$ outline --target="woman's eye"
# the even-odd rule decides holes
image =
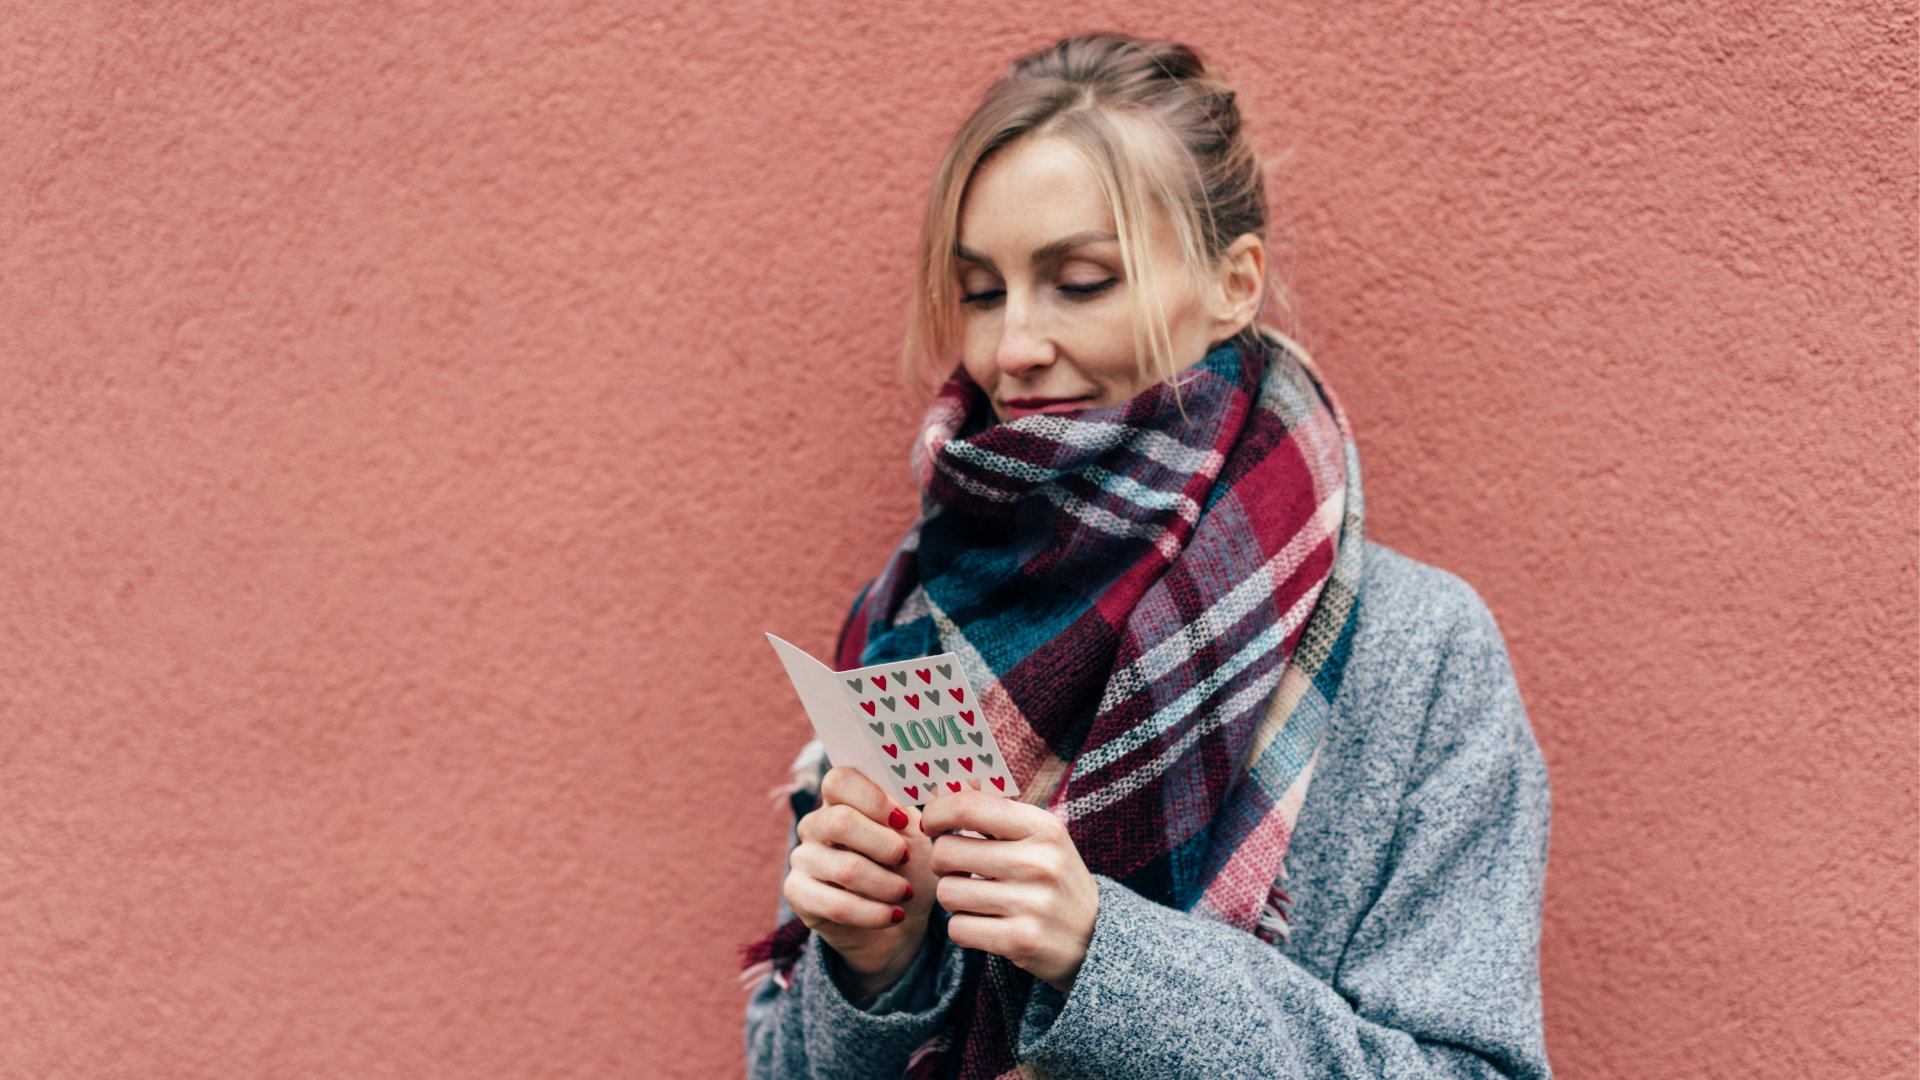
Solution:
[[[1097,294],[1104,291],[1114,285],[1117,279],[1109,278],[1102,282],[1080,285],[1061,285],[1062,291],[1084,296]]]
[[[1117,278],[1110,278],[1100,282],[1083,284],[1064,284],[1059,287],[1061,291],[1080,297],[1086,297],[1099,294],[1116,284]],[[1004,290],[993,289],[964,294],[961,299],[962,304],[978,306],[989,304],[1004,295]]]

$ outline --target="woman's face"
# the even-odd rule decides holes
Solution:
[[[960,210],[958,256],[963,367],[988,396],[999,421],[1039,412],[1060,412],[1120,404],[1157,381],[1135,353],[1126,282],[1113,220],[1094,171],[1068,143],[1055,137],[1026,138],[1004,147],[979,166],[970,181]],[[1231,337],[1251,321],[1257,304],[1262,253],[1245,256],[1246,246],[1260,247],[1251,234],[1238,240],[1222,264],[1221,289],[1196,292],[1184,270],[1170,223],[1157,207],[1150,224],[1151,258],[1163,292],[1176,370],[1184,370],[1201,360],[1211,345]]]

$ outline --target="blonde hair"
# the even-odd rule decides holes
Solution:
[[[1162,289],[1148,257],[1150,210],[1156,206],[1169,217],[1186,270],[1197,289],[1226,247],[1242,234],[1253,233],[1265,243],[1268,211],[1262,179],[1266,165],[1245,134],[1234,90],[1183,43],[1140,39],[1112,31],[1073,36],[1015,60],[954,135],[936,172],[921,230],[901,364],[906,382],[924,395],[931,395],[957,358],[958,220],[967,183],[987,157],[1022,138],[1049,136],[1063,137],[1088,160],[1112,209],[1129,291],[1136,357],[1147,357],[1161,380],[1171,380],[1176,371]],[[1271,305],[1291,331],[1295,305],[1273,259],[1268,259],[1261,308],[1237,337],[1256,345],[1262,317]]]

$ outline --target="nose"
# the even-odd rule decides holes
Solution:
[[[1003,375],[1019,378],[1053,361],[1055,354],[1054,346],[1043,331],[1036,326],[1031,314],[1009,296],[1003,307],[1003,318],[994,360]]]

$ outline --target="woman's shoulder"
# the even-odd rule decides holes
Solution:
[[[1418,560],[1378,542],[1369,539],[1364,544],[1358,616],[1378,632],[1385,631],[1417,641],[1440,640],[1451,633],[1492,622],[1492,614],[1476,589],[1461,577],[1441,567]]]
[[[1460,576],[1369,540],[1365,546],[1353,629],[1334,709],[1368,730],[1372,740],[1415,738],[1426,727],[1436,702],[1501,692],[1512,687],[1513,677],[1503,637],[1494,616],[1476,589]]]
[[[1369,539],[1364,549],[1350,665],[1437,669],[1450,654],[1495,652],[1504,656],[1504,645],[1495,617],[1476,589],[1461,577],[1440,567],[1423,562]]]

